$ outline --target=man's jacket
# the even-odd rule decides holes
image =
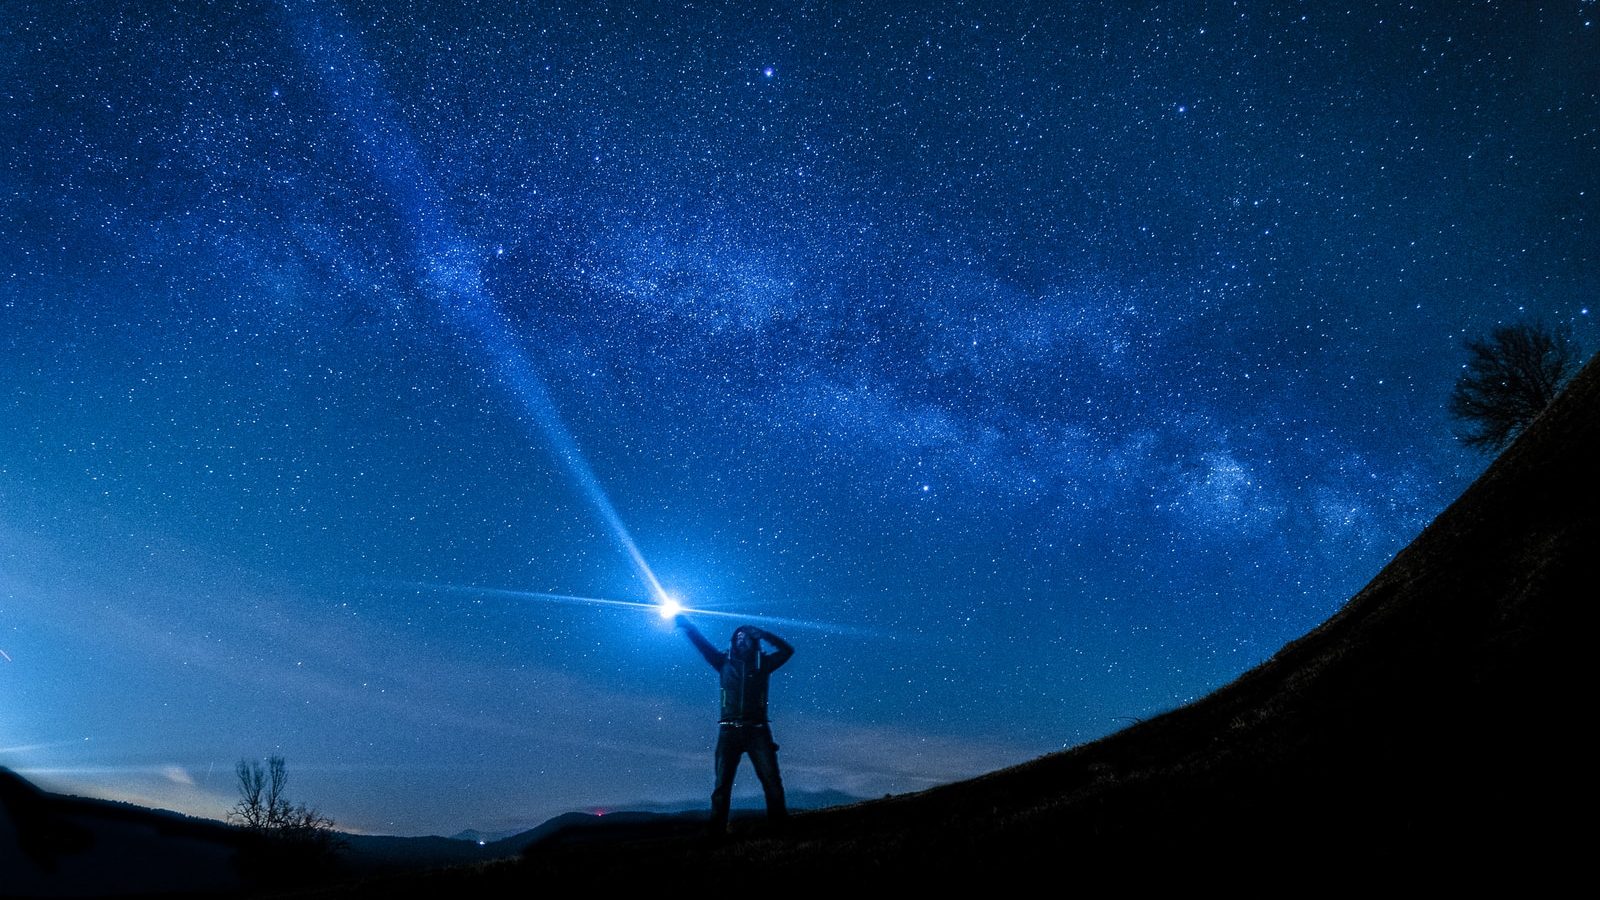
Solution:
[[[720,723],[727,725],[758,725],[767,723],[768,681],[771,673],[784,664],[794,653],[793,647],[774,635],[764,633],[766,640],[777,648],[771,652],[762,652],[757,641],[756,650],[748,661],[718,650],[692,626],[686,626],[687,635],[709,664],[720,673],[721,693]]]

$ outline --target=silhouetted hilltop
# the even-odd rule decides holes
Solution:
[[[245,840],[243,833],[222,823],[110,801],[56,795],[44,792],[10,771],[0,767],[0,896],[102,896],[135,892],[147,894],[201,890],[216,892],[240,890],[247,884],[235,863]]]
[[[120,802],[55,794],[43,791],[13,772],[0,767],[0,896],[137,896],[174,893],[244,893],[270,885],[284,886],[465,865],[516,857],[532,846],[553,847],[606,843],[670,834],[695,835],[705,826],[705,805],[659,804],[659,809],[626,809],[603,814],[572,812],[556,816],[533,828],[491,839],[474,831],[448,838],[339,834],[340,848],[328,865],[308,871],[303,864],[297,867],[243,829],[218,821]],[[796,792],[795,809],[813,809],[859,799],[838,792]],[[751,818],[755,798],[745,797],[733,815],[735,822]]]

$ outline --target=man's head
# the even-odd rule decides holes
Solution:
[[[731,654],[740,658],[751,658],[759,649],[759,630],[751,626],[742,626],[734,631],[731,641]]]

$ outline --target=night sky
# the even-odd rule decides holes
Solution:
[[[1327,618],[1480,472],[1487,459],[1458,445],[1444,407],[1468,338],[1528,317],[1570,326],[1586,351],[1599,347],[1600,4],[1484,3],[889,4],[133,3],[5,0],[0,23],[0,761],[45,786],[221,817],[240,757],[286,756],[292,791],[350,829],[405,834],[525,827],[564,810],[707,800],[717,709],[716,673],[652,610],[652,573],[719,645],[740,621],[760,622],[798,651],[771,687],[788,789],[882,796],[960,779],[1084,742],[1204,695]]]

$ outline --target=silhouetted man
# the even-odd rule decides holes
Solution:
[[[708,663],[719,672],[721,687],[721,710],[715,755],[715,773],[710,830],[716,836],[726,832],[734,776],[741,756],[747,753],[764,791],[769,820],[780,821],[788,816],[777,758],[778,745],[773,741],[767,715],[768,678],[793,655],[794,648],[781,638],[753,626],[740,626],[733,634],[729,652],[718,651],[681,613],[674,619]],[[760,649],[762,640],[774,647],[770,653]]]

